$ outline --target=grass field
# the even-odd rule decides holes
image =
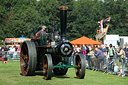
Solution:
[[[86,70],[86,74],[85,79],[77,79],[75,76],[75,72],[74,68],[70,68],[67,73],[67,75],[63,76],[55,76],[54,74],[51,80],[44,80],[42,74],[42,72],[36,72],[37,75],[35,76],[23,76],[21,75],[20,66],[20,62],[18,61],[8,61],[8,63],[7,64],[3,64],[0,60],[0,85],[128,85],[128,77],[119,77],[116,75],[110,75],[104,74],[101,72],[95,72],[90,70]]]

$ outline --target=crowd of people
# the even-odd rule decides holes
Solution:
[[[20,51],[21,50],[20,46],[14,46],[16,45],[10,46],[7,45],[0,47],[0,57],[5,57],[10,56],[10,59],[15,59],[19,57]]]
[[[86,61],[86,68],[96,71],[103,71],[105,74],[105,72],[110,73],[116,74],[118,75],[125,76],[127,72],[128,68],[128,50],[127,45],[124,45],[124,48],[121,48],[119,45],[118,47],[112,46],[112,45],[111,43],[108,47],[106,43],[105,45],[103,44],[101,45],[99,45],[95,47],[92,45],[75,45],[73,46],[74,50],[73,55],[71,56],[73,56],[79,53],[82,53],[86,58],[85,63]]]
[[[70,63],[72,63],[75,55],[81,53],[83,54],[86,59],[85,61],[86,63],[86,68],[87,68],[94,71],[102,71],[107,73],[111,73],[123,76],[125,76],[127,72],[128,74],[128,50],[127,45],[124,45],[124,48],[119,47],[121,46],[116,47],[111,44],[108,47],[107,44],[101,44],[103,45],[99,45],[94,47],[94,45],[73,45],[73,50],[74,50],[72,54],[72,57],[70,57]],[[18,55],[20,54],[20,50],[21,50],[20,46],[3,46],[1,47],[0,48],[0,57],[2,57],[4,52],[4,56],[7,57],[7,55],[9,55],[11,59],[15,59],[17,56]]]

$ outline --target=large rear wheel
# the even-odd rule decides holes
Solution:
[[[30,41],[26,41],[22,43],[20,55],[20,64],[22,75],[26,76],[30,76],[35,75],[36,65],[37,59],[36,48],[34,42]]]
[[[47,80],[51,79],[53,67],[52,58],[50,54],[45,54],[43,61],[43,71],[44,79]]]
[[[85,59],[83,55],[84,54],[78,54],[77,56],[76,54],[75,61],[75,65],[79,67],[75,68],[76,76],[76,77],[80,79],[84,79],[85,73],[85,67],[86,69],[85,64]]]

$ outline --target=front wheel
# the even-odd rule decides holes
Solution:
[[[43,71],[44,79],[47,80],[51,79],[53,67],[52,58],[50,54],[45,54],[43,61]]]
[[[80,79],[84,79],[86,69],[84,68],[86,68],[85,65],[85,59],[83,55],[84,54],[78,54],[77,56],[76,54],[75,61],[75,65],[79,67],[75,68],[76,77]]]

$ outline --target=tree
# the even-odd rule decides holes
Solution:
[[[48,31],[52,31],[53,25],[53,21],[55,24],[55,29],[60,28],[60,17],[59,19],[60,14],[59,10],[59,6],[67,6],[69,7],[67,17],[67,36],[69,40],[72,40],[76,38],[80,37],[84,35],[90,38],[95,38],[96,30],[99,29],[99,24],[96,22],[102,19],[104,19],[108,17],[111,17],[110,26],[108,30],[108,34],[115,34],[124,35],[128,35],[128,31],[127,27],[128,27],[127,23],[128,19],[127,17],[128,11],[128,0],[116,0],[118,1],[112,0],[104,0],[104,2],[101,0],[76,0],[78,1],[72,0],[42,0],[38,1],[34,0],[0,0],[0,34],[1,34],[0,38],[1,40],[7,37],[18,37],[22,36],[22,35],[26,37],[30,37],[35,34],[38,30],[40,30],[42,25],[45,25],[48,29],[45,30]]]

